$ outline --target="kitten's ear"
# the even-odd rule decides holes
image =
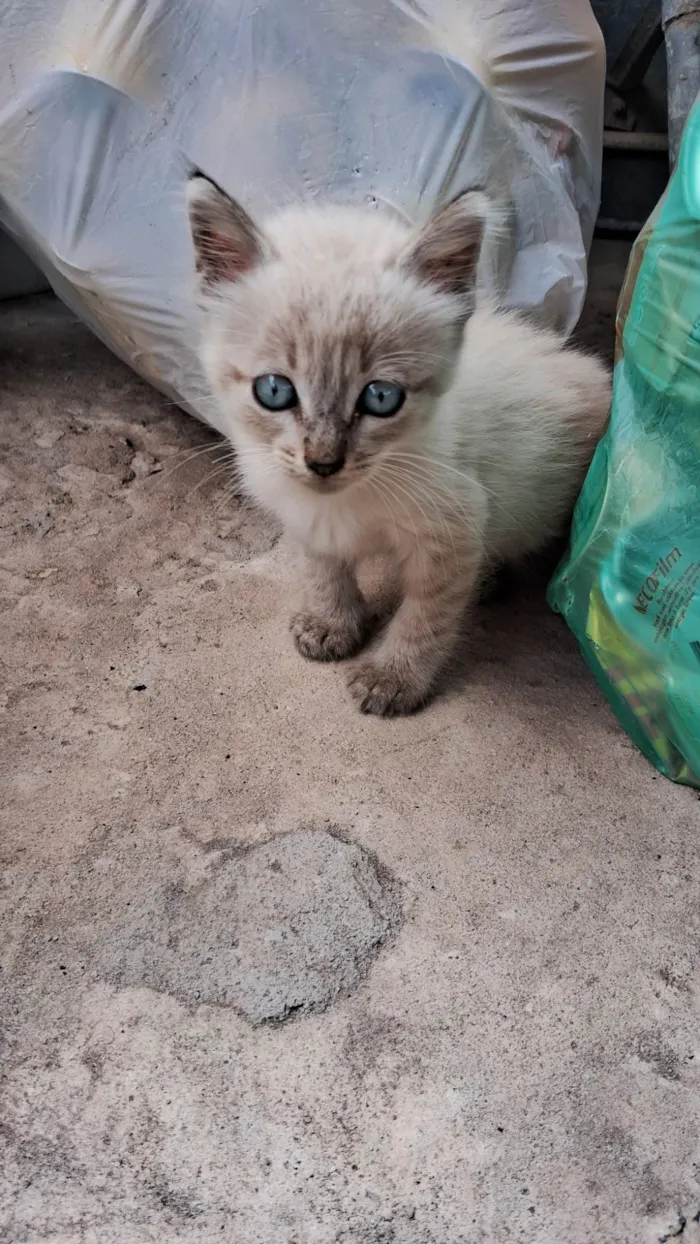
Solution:
[[[205,284],[211,286],[223,281],[237,281],[265,258],[266,250],[263,238],[253,221],[243,208],[212,181],[199,172],[190,177],[187,187],[187,202],[190,226],[195,252],[197,273]]]
[[[412,242],[403,262],[422,280],[438,287],[441,291],[464,298],[468,301],[470,308],[473,303],[477,267],[488,218],[492,209],[490,201],[482,191],[471,190],[463,193],[437,212],[419,232]]]

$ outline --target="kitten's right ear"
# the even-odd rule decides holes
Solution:
[[[212,181],[199,172],[190,177],[187,187],[187,202],[190,226],[195,252],[197,270],[203,283],[210,286],[226,281],[234,283],[264,259],[265,249],[263,238],[253,221],[241,206]]]

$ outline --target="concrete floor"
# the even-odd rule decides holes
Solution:
[[[2,706],[2,1045],[0,1235],[3,1244],[211,1244],[595,1244],[700,1241],[700,885],[698,796],[659,777],[619,730],[561,621],[546,610],[542,570],[509,597],[477,611],[469,659],[441,698],[414,719],[385,722],[358,716],[345,695],[339,670],[303,664],[287,635],[289,559],[269,522],[231,497],[226,474],[215,475],[214,438],[139,382],[54,301],[43,297],[0,306],[1,380],[0,563]],[[614,243],[598,244],[583,338],[609,347],[623,255]]]

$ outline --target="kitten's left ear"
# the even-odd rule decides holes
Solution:
[[[487,222],[493,208],[487,195],[480,191],[472,190],[463,193],[437,212],[420,231],[410,245],[403,261],[420,279],[439,288],[442,292],[458,296],[466,300],[471,311],[474,298],[477,267]]]
[[[195,173],[187,184],[187,202],[190,226],[195,251],[197,271],[205,285],[212,286],[224,281],[237,281],[265,258],[267,249],[262,235],[251,218],[241,206],[212,181],[201,173]]]

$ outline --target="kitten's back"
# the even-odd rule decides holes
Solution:
[[[564,344],[560,337],[511,314],[481,309],[470,320],[454,393],[456,401],[453,417],[459,420],[457,439],[468,470],[477,465],[479,478],[491,494],[492,518],[489,543],[493,556],[511,558],[541,545],[543,528],[555,535],[575,498],[595,446],[605,426],[610,404],[610,376],[602,361]]]

